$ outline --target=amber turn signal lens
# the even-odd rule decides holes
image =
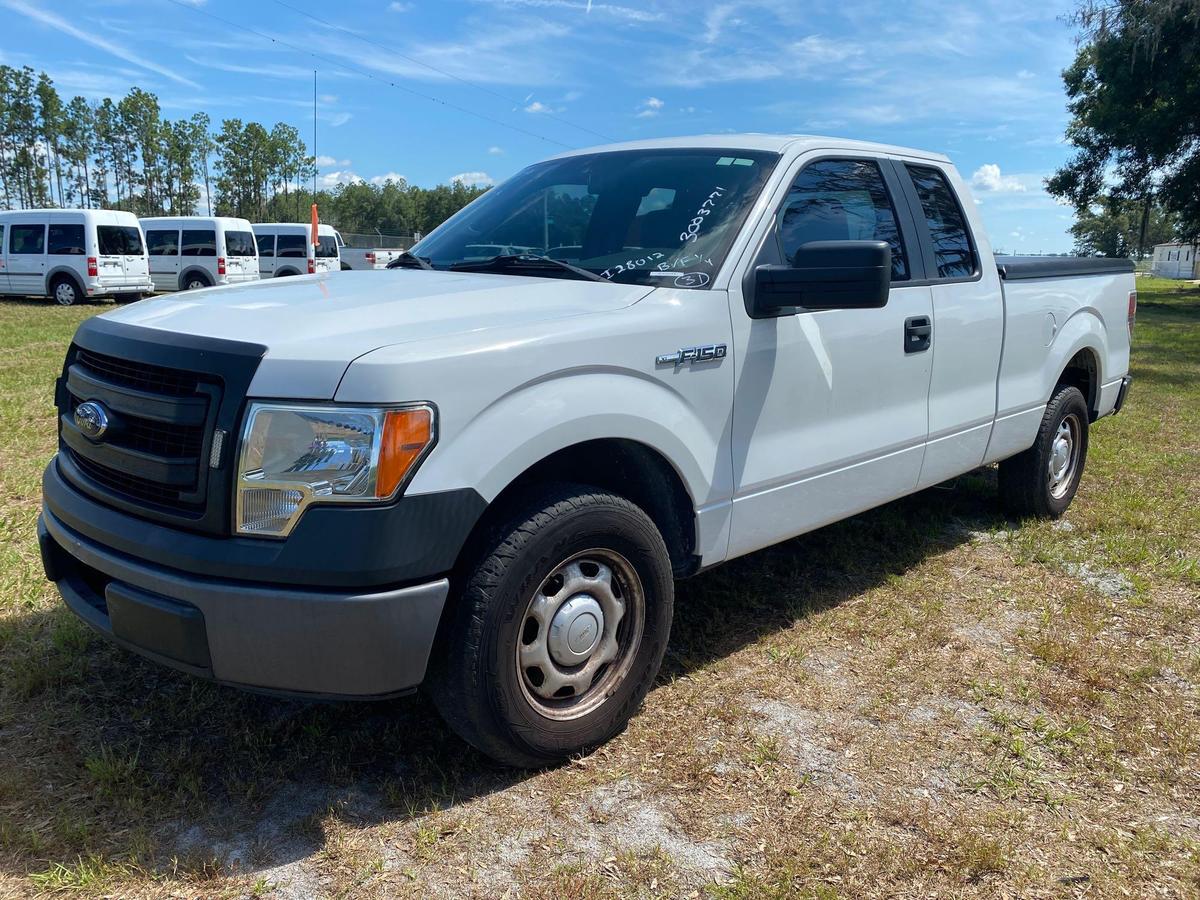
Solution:
[[[432,439],[432,412],[428,407],[387,411],[385,418],[377,472],[376,497],[387,498],[393,494]]]

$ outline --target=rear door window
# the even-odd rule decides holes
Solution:
[[[254,237],[251,232],[243,231],[225,231],[226,255],[233,257],[254,257],[256,253]]]
[[[179,232],[173,228],[169,230],[147,230],[145,233],[149,256],[179,256]]]
[[[216,256],[216,230],[206,229],[186,230],[182,230],[181,244],[181,256],[207,257]]]
[[[878,163],[871,160],[843,159],[827,159],[808,164],[796,178],[778,215],[778,233],[782,252],[789,266],[801,245],[815,241],[871,240],[887,242],[891,248],[892,280],[909,280],[909,266],[894,207]]]
[[[129,226],[102,226],[97,226],[97,233],[100,255],[106,256],[119,255],[140,255],[144,253],[141,232],[137,227]]]
[[[281,257],[297,257],[304,258],[308,256],[306,238],[302,235],[291,235],[279,234],[277,238],[276,256]]]
[[[322,235],[318,237],[318,244],[316,249],[315,256],[319,258],[337,258],[339,254],[339,250],[335,237]]]
[[[48,239],[49,255],[85,255],[84,236],[84,226],[80,224],[51,224],[48,230],[49,234]]]
[[[906,166],[918,194],[933,246],[938,278],[946,279],[971,277],[978,271],[977,258],[963,211],[954,192],[943,173],[937,168],[910,164]]]
[[[274,257],[274,249],[275,235],[257,235],[256,240],[259,257]]]
[[[46,226],[41,224],[15,224],[11,227],[9,253],[24,255],[41,254],[45,253],[45,246]]]

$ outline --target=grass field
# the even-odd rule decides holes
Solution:
[[[66,612],[42,577],[35,538],[40,472],[55,449],[52,385],[75,325],[105,307],[60,308],[45,302],[0,302],[0,897],[45,893],[120,896],[493,896],[558,897],[1197,896],[1200,884],[1200,290],[1142,280],[1130,403],[1122,414],[1096,425],[1081,493],[1062,522],[1018,524],[1001,517],[994,499],[994,471],[982,471],[680,584],[675,632],[660,682],[626,733],[584,760],[536,775],[498,769],[454,739],[420,697],[378,704],[307,705],[237,693],[158,668],[100,642]]]

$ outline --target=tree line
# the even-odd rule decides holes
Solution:
[[[484,190],[458,184],[421,188],[397,180],[378,185],[357,182],[314,193],[311,187],[317,164],[296,127],[280,122],[269,128],[257,122],[226,118],[215,132],[209,116],[201,111],[176,121],[164,118],[156,95],[134,86],[123,98],[92,101],[78,95],[65,102],[46,72],[0,65],[0,199],[6,208],[75,207],[129,210],[140,216],[209,214],[237,216],[260,222],[308,220],[310,203],[318,203],[322,220],[346,231],[397,233],[427,232]]]

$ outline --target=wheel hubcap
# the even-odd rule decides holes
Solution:
[[[73,289],[70,285],[64,283],[58,285],[55,292],[56,299],[60,304],[67,305],[72,304],[75,299],[75,293]]]
[[[516,651],[516,664],[523,693],[538,712],[550,718],[569,719],[585,715],[611,696],[630,669],[641,639],[645,604],[640,578],[626,559],[615,551],[597,549],[578,554],[558,565],[537,589],[527,606]]]
[[[1064,418],[1057,429],[1051,445],[1048,464],[1048,481],[1051,495],[1059,499],[1066,494],[1073,480],[1077,466],[1080,447],[1080,436],[1081,426],[1078,417],[1072,414]]]

